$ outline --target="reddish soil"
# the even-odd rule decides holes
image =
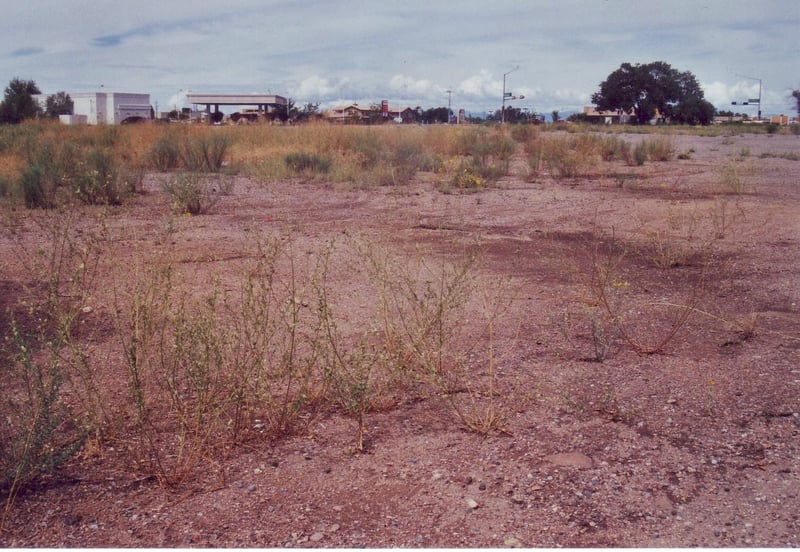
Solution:
[[[163,232],[169,209],[153,174],[147,180],[148,191],[109,216],[121,267],[134,253],[166,251],[165,240],[200,279],[235,259],[244,227],[255,224],[277,233],[292,229],[296,240],[321,243],[348,230],[391,241],[402,249],[418,244],[450,256],[452,244],[479,238],[485,246],[481,275],[489,282],[508,275],[520,291],[498,329],[499,383],[510,415],[502,431],[483,435],[467,432],[442,398],[429,396],[368,414],[368,452],[353,455],[353,421],[332,411],[298,434],[271,443],[253,442],[232,452],[217,468],[170,489],[130,468],[124,453],[108,443],[103,450],[77,455],[57,474],[20,494],[8,516],[0,547],[504,547],[658,547],[799,546],[800,537],[800,163],[786,155],[800,153],[800,136],[747,135],[727,137],[673,136],[675,148],[690,157],[636,167],[598,167],[598,176],[560,180],[545,174],[529,178],[522,158],[497,187],[470,194],[445,193],[436,186],[437,175],[423,174],[403,188],[358,189],[314,181],[259,184],[240,178],[209,214],[176,220],[172,235]],[[668,333],[675,309],[654,306],[696,300],[697,310],[657,354],[644,354],[619,338],[603,362],[597,362],[583,303],[592,293],[574,280],[574,267],[586,269],[599,229],[607,236],[600,249],[628,248],[618,285],[629,287],[643,309],[630,315],[631,337],[652,344]],[[112,333],[108,305],[98,304],[84,318],[82,331],[101,349]],[[689,248],[672,266],[658,267],[658,229],[676,236]],[[743,193],[722,193],[720,169],[741,158]],[[710,233],[722,201],[728,210],[727,226]],[[3,295],[15,291],[11,280],[0,282]],[[367,299],[352,293],[354,312]],[[679,217],[692,212],[699,227]],[[560,328],[565,313],[572,321]]]

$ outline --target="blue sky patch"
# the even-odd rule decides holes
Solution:
[[[25,47],[27,48],[22,48],[11,51],[10,54],[13,57],[22,57],[34,55],[39,54],[44,52],[44,49],[40,47]]]

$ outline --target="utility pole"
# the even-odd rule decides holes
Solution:
[[[448,95],[448,101],[447,120],[447,124],[451,124],[451,98],[452,90],[449,89],[445,91]]]

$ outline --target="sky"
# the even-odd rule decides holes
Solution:
[[[43,93],[107,91],[148,93],[159,112],[186,106],[184,93],[269,93],[292,98],[298,106],[313,102],[323,109],[355,102],[364,105],[388,99],[392,106],[450,107],[478,115],[501,108],[503,90],[522,97],[507,104],[541,113],[581,111],[603,80],[623,63],[668,62],[673,68],[694,73],[708,100],[717,107],[756,114],[757,106],[731,106],[731,102],[758,98],[761,84],[762,114],[796,114],[790,91],[800,88],[800,0],[380,0],[215,0],[143,0],[137,1],[31,0],[5,3],[0,21],[0,83],[4,85],[15,77],[34,80]]]

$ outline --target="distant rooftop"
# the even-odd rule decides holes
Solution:
[[[188,102],[192,104],[221,105],[279,105],[284,106],[288,103],[286,98],[278,95],[256,94],[214,94],[192,93],[191,92],[186,95]]]

